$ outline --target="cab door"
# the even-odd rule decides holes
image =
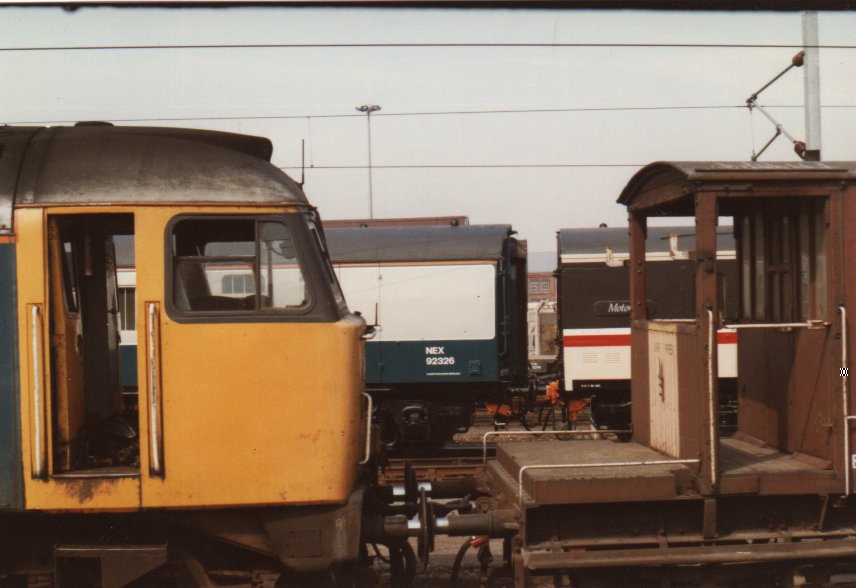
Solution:
[[[101,376],[110,356],[103,341],[109,328],[104,297],[108,283],[105,255],[106,245],[111,230],[133,230],[133,216],[129,214],[94,214],[91,209],[82,210],[68,209],[49,215],[39,209],[25,209],[16,212],[19,321],[19,332],[27,334],[20,347],[22,371],[21,386],[21,414],[25,508],[43,510],[125,510],[138,508],[140,504],[139,471],[131,442],[124,462],[104,458],[97,450],[99,439],[109,421],[110,410],[97,411],[95,407],[108,404],[111,388]]]
[[[353,488],[357,462],[362,458],[360,394],[362,358],[359,347],[363,321],[340,319],[332,295],[321,288],[318,252],[312,248],[303,219],[299,215],[191,214],[152,209],[139,214],[138,255],[153,262],[137,265],[137,299],[143,313],[138,322],[141,404],[144,456],[143,507],[204,507],[303,503],[344,502]]]

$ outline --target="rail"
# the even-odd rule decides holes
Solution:
[[[845,496],[849,496],[851,492],[851,472],[852,466],[850,454],[850,421],[856,420],[856,416],[849,414],[850,402],[849,403],[848,358],[848,344],[846,308],[841,304],[838,308],[840,316],[841,338],[842,343],[841,348],[841,359],[840,376],[842,379],[842,408],[843,422],[844,462]]]
[[[715,487],[717,483],[717,466],[718,460],[717,453],[718,449],[717,428],[718,420],[716,417],[718,407],[716,401],[716,379],[714,371],[714,354],[717,347],[716,342],[716,330],[714,322],[714,312],[709,308],[707,311],[709,324],[708,335],[708,363],[707,367],[708,377],[708,390],[709,400],[708,404],[709,414],[710,463],[711,486]]]
[[[781,323],[750,323],[742,324],[738,323],[734,324],[722,324],[722,328],[734,329],[738,330],[743,329],[782,329],[786,328],[791,329],[796,328],[819,329],[828,327],[830,323],[820,320],[810,320],[803,322]]]
[[[363,392],[360,394],[367,399],[366,435],[365,448],[365,452],[363,460],[359,462],[359,465],[365,465],[370,460],[371,454],[371,436],[373,404],[372,397],[367,392]]]
[[[672,459],[670,460],[652,460],[646,461],[612,462],[578,463],[556,464],[539,464],[523,466],[520,469],[518,475],[518,495],[519,505],[522,509],[524,492],[523,485],[523,477],[525,472],[534,470],[555,469],[605,468],[606,467],[634,467],[647,466],[670,465],[683,465],[700,464],[700,459]]]
[[[489,436],[490,437],[529,435],[533,436],[542,435],[566,435],[577,436],[597,434],[626,434],[631,432],[628,430],[579,430],[575,431],[489,431],[484,434],[482,440],[482,464],[486,466],[487,458],[487,444]]]
[[[32,342],[33,364],[33,394],[34,426],[34,450],[33,477],[40,477],[44,475],[43,434],[42,383],[41,347],[40,343],[41,321],[39,305],[33,305],[31,310],[32,314]]]

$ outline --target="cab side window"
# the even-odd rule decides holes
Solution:
[[[186,218],[173,223],[171,233],[172,255],[172,301],[174,309],[187,314],[224,313],[242,315],[273,313],[302,313],[308,309],[311,301],[310,290],[302,272],[298,253],[286,222],[278,219],[233,218]]]

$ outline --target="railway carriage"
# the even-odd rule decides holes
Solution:
[[[856,503],[853,496],[854,405],[849,377],[854,358],[852,309],[856,303],[851,262],[856,252],[852,226],[856,220],[856,165],[852,162],[757,163],[664,162],[648,165],[636,174],[619,197],[630,214],[630,296],[633,439],[628,444],[597,439],[558,444],[502,443],[488,469],[491,486],[506,506],[515,510],[522,525],[515,556],[518,586],[530,575],[571,576],[575,587],[629,584],[636,586],[691,585],[789,585],[797,568],[820,583],[838,569],[852,569],[856,550]],[[695,295],[690,319],[659,318],[647,304],[653,275],[645,261],[655,232],[647,226],[650,218],[690,215],[695,219],[695,240],[689,253]],[[720,436],[717,331],[725,326],[737,330],[738,392],[737,430],[731,437]],[[723,312],[716,239],[724,217],[735,227],[739,310],[735,321]]]
[[[364,319],[375,325],[376,335],[366,343],[366,387],[375,400],[376,416],[387,445],[398,451],[429,450],[441,447],[455,432],[466,431],[472,423],[475,407],[486,402],[496,405],[527,389],[526,310],[526,249],[508,225],[443,225],[429,226],[336,228],[326,230],[330,254],[350,307],[361,313]]]
[[[628,429],[630,422],[630,389],[631,369],[630,326],[629,240],[627,228],[563,229],[557,233],[559,322],[561,330],[562,354],[561,360],[563,389],[567,398],[590,399],[592,419],[599,427],[616,430]],[[654,226],[649,228],[646,268],[651,281],[647,293],[647,305],[651,316],[657,318],[690,319],[693,315],[694,278],[693,263],[688,253],[693,247],[694,228],[690,226]],[[720,278],[720,308],[726,322],[733,322],[738,312],[736,261],[731,227],[723,226],[717,232],[717,268]],[[736,332],[730,329],[720,329],[717,334],[720,358],[718,370],[723,406],[726,411],[722,424],[730,429],[736,397]]]

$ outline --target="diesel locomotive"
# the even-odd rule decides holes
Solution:
[[[366,343],[366,386],[374,401],[375,417],[387,447],[396,452],[425,452],[441,448],[456,433],[469,429],[477,406],[486,404],[512,406],[514,398],[525,402],[528,392],[526,344],[526,246],[507,225],[457,225],[333,228],[325,230],[332,260],[350,308],[374,325],[375,336]]]
[[[211,585],[219,577],[265,586],[296,573],[323,573],[326,580],[347,577],[366,558],[365,543],[388,544],[400,586],[412,579],[414,553],[405,539],[418,534],[426,557],[434,533],[504,534],[505,524],[488,515],[445,516],[450,509],[429,502],[431,496],[475,495],[471,481],[444,488],[419,486],[410,477],[402,488],[378,487],[373,476],[371,401],[363,392],[365,320],[349,312],[328,255],[318,215],[297,184],[270,163],[272,144],[263,138],[208,131],[87,124],[73,127],[0,127],[0,545],[0,583],[69,586],[176,585]],[[134,255],[136,299],[120,298],[117,244]],[[132,362],[120,343],[120,333],[134,326],[138,338]],[[318,390],[329,401],[319,411]],[[135,371],[136,392],[126,372]]]

